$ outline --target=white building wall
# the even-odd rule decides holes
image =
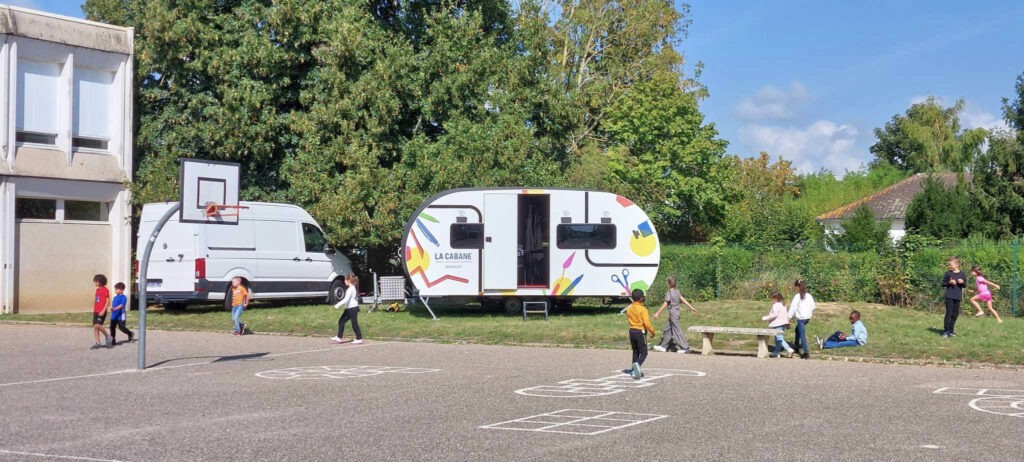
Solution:
[[[131,258],[130,195],[126,185],[132,178],[132,114],[133,30],[0,4],[0,239],[0,275],[0,313],[20,312],[17,300],[31,295],[33,311],[91,311],[92,272],[103,272],[111,283],[123,282],[131,288]],[[22,92],[22,111],[28,104],[36,117],[51,118],[56,129],[52,141],[18,140],[19,124],[19,60],[44,69],[59,66],[56,89],[51,98],[33,97]],[[19,273],[37,284],[42,270],[51,271],[64,257],[61,280],[76,295],[62,299],[36,287],[25,287],[30,293],[20,293]],[[59,205],[53,217],[40,220],[16,220],[18,198],[48,199]],[[107,214],[101,221],[66,220],[62,208],[68,201],[102,202]],[[79,134],[75,121],[77,107],[79,119],[90,112],[88,107],[105,98],[107,103],[93,112],[106,115],[106,124],[86,124],[94,129]],[[109,75],[109,80],[94,78],[88,82],[111,82],[89,96],[80,86],[76,93],[76,78],[85,79],[87,75]],[[31,238],[18,243],[19,231],[32,233]],[[97,125],[108,133],[95,134]]]

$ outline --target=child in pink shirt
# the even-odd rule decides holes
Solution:
[[[971,270],[971,274],[976,277],[977,294],[972,297],[970,301],[977,310],[974,316],[979,317],[984,316],[985,314],[978,302],[980,300],[986,303],[988,311],[992,313],[999,323],[1003,323],[997,311],[994,309],[992,300],[993,298],[989,286],[991,285],[997,289],[1001,289],[999,285],[991,281],[987,280],[983,277],[983,271],[980,266],[974,265]]]
[[[770,298],[773,302],[770,313],[766,316],[762,317],[762,321],[769,321],[769,328],[775,329],[777,333],[775,339],[775,349],[771,357],[777,357],[781,354],[782,348],[786,350],[788,354],[792,355],[794,351],[784,339],[783,335],[784,331],[790,325],[788,311],[783,303],[783,297],[779,291],[773,291]]]

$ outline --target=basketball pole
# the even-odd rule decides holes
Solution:
[[[137,367],[140,371],[146,369],[146,323],[147,301],[146,295],[148,283],[147,279],[148,265],[154,243],[163,227],[170,218],[180,210],[181,206],[180,201],[173,204],[161,218],[154,228],[148,240],[140,263],[139,274],[139,287],[138,291],[139,305],[139,333],[138,338],[139,342]]]

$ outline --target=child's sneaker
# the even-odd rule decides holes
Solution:
[[[635,380],[639,380],[641,376],[640,367],[638,363],[633,363],[632,368],[631,374],[632,376]]]
[[[341,343],[342,341],[341,337],[335,336],[329,339],[335,343]]]
[[[355,339],[357,340],[353,340],[351,343],[356,345],[361,344],[362,344],[365,342],[361,339]]]
[[[663,347],[659,345],[656,345],[652,347],[655,351],[661,352],[665,352],[667,351],[666,348]]]
[[[233,335],[235,336],[239,336],[241,334],[237,331],[233,331]]]
[[[785,350],[790,356],[793,355],[794,351],[792,348],[788,347]]]
[[[948,337],[958,337],[958,336],[954,331],[953,333],[952,331],[948,333]]]
[[[245,334],[246,324],[244,323],[240,323],[240,326],[239,335],[243,335]]]
[[[677,353],[686,354],[690,352],[690,349],[688,348],[684,348],[686,349],[677,349],[676,351]]]
[[[127,343],[133,343],[134,341],[134,335],[131,333],[129,333]]]
[[[112,348],[113,346],[111,337],[106,337],[105,339],[107,348]]]
[[[823,339],[816,335],[815,336],[814,335],[815,339],[819,347],[819,349],[824,349],[823,347],[824,341]]]

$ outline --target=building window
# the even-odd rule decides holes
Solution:
[[[453,249],[482,249],[484,242],[484,225],[479,223],[472,224],[470,223],[457,223],[450,226],[450,247]]]
[[[16,198],[15,211],[15,219],[33,219],[56,220],[57,201],[53,199]]]
[[[87,221],[95,221],[104,222],[108,221],[108,208],[106,204],[102,202],[84,201],[64,200],[64,220]]]
[[[18,59],[17,68],[16,141],[20,142],[50,145],[55,145],[58,128],[58,81],[62,65],[22,59]]]
[[[302,226],[306,252],[313,253],[323,253],[327,251],[327,244],[326,239],[320,229],[311,224],[303,223]]]
[[[72,147],[77,148],[84,148],[102,150],[107,150],[111,126],[110,115],[117,111],[112,111],[112,84],[114,80],[114,73],[80,68],[75,67],[73,81],[73,89],[74,99],[73,104]]]
[[[614,249],[616,246],[616,226],[613,224],[561,224],[556,227],[557,241],[557,247],[560,249],[592,249],[596,250],[609,249]]]

